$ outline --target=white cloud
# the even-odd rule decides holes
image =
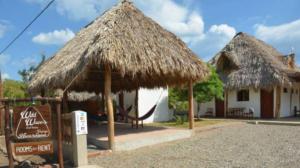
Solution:
[[[36,43],[48,45],[58,45],[63,44],[70,40],[71,39],[75,36],[74,32],[67,28],[68,29],[60,30],[55,30],[52,32],[45,33],[41,33],[36,36],[33,37],[32,41]]]
[[[134,0],[135,5],[147,15],[168,30],[174,33],[182,39],[198,54],[203,58],[204,57],[206,61],[215,54],[233,37],[236,32],[234,28],[226,24],[214,25],[210,27],[206,32],[205,30],[204,21],[198,10],[194,9],[193,4],[197,1],[188,0],[184,0],[180,5],[173,0]],[[68,18],[75,20],[91,20],[102,13],[113,5],[119,2],[121,0],[56,0],[55,6],[58,13],[62,15],[68,16]],[[44,4],[49,1],[43,0],[28,0],[26,1]]]
[[[197,39],[198,38],[193,39],[190,44],[189,46],[197,53],[206,61],[210,60],[213,56],[225,46],[233,37],[236,33],[236,32],[235,28],[230,26],[226,24],[223,24],[219,25],[212,25],[210,28],[204,35]]]
[[[140,0],[136,2],[137,6],[148,16],[152,18],[165,28],[174,33],[180,37],[188,44],[190,48],[200,56],[207,61],[208,60],[228,43],[236,33],[235,28],[230,26],[226,24],[214,25],[211,26],[208,31],[205,31],[204,26],[205,24],[203,19],[199,12],[183,5],[180,5],[171,0]]]
[[[165,28],[174,33],[182,37],[182,38],[189,39],[190,37],[199,36],[203,35],[204,27],[204,23],[202,17],[195,11],[187,8],[178,4],[171,0],[137,0],[136,4],[145,14],[153,19]]]
[[[3,73],[1,74],[2,80],[9,79],[10,77],[11,76],[7,73]]]
[[[2,38],[4,36],[8,29],[8,22],[3,20],[0,20],[0,38]]]
[[[296,49],[296,53],[300,51],[300,19],[297,20],[279,25],[273,26],[268,26],[261,24],[259,24],[255,25],[255,35],[259,38],[269,43],[280,50],[281,52],[288,53],[290,52],[292,48]]]

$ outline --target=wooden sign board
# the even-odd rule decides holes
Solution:
[[[27,106],[29,107],[23,106],[15,107],[13,111],[14,133],[15,137],[18,139],[31,139],[46,138],[50,138],[52,134],[51,110],[49,105],[40,105],[38,106]]]
[[[14,143],[13,145],[14,153],[17,155],[26,155],[43,154],[49,154],[53,153],[53,145],[52,141],[41,141],[39,142],[32,142],[18,143]]]

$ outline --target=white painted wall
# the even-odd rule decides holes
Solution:
[[[282,90],[281,99],[280,116],[281,117],[286,117],[293,116],[294,114],[294,107],[296,106],[299,111],[300,106],[299,108],[299,89],[297,93],[296,89],[297,91],[296,87],[293,88],[287,88],[288,93],[284,93],[282,88],[281,92]],[[294,89],[294,93],[292,93],[292,89]]]
[[[200,105],[200,109],[197,113],[197,106],[195,109],[195,114],[198,114],[196,113],[200,114],[200,116],[206,115],[205,114],[208,110],[208,108],[212,108],[213,110],[213,115],[214,117],[216,113],[215,110],[215,99],[213,99],[210,101],[205,103],[201,103]]]
[[[138,103],[139,109],[139,117],[143,116],[145,114],[157,103],[157,106],[155,110],[154,114],[144,121],[144,123],[150,123],[155,122],[168,121],[172,119],[173,115],[169,112],[168,103],[168,89],[164,88],[154,89],[145,89],[141,88],[140,90],[139,88],[139,93],[138,97],[139,97]],[[135,95],[135,91],[131,92],[125,92],[124,95],[124,103],[126,108],[132,105],[134,106]]]
[[[250,110],[248,109],[250,108],[254,108],[254,117],[260,117],[260,90],[256,90],[252,88],[250,88],[249,91],[249,101],[237,101],[237,92],[236,90],[230,91],[228,93],[228,108],[245,108],[246,111]]]

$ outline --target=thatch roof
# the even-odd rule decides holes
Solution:
[[[255,38],[245,33],[239,33],[209,62],[216,66],[217,70],[221,77],[224,83],[225,88],[232,89],[238,89],[251,87],[258,88],[271,88],[278,85],[283,86],[291,86],[295,79],[299,77],[299,70],[294,64],[294,56],[292,55],[284,56],[271,46],[262,41]]]
[[[98,95],[94,93],[88,92],[78,92],[72,91],[67,93],[68,97],[68,101],[85,102],[83,101],[93,100],[97,100],[101,99],[101,97],[98,93]],[[60,89],[59,89],[55,91],[54,95],[57,97],[63,97],[63,93],[64,91]]]
[[[101,92],[103,89],[103,68],[105,64],[109,64],[112,69],[112,91],[116,92],[120,90],[132,90],[140,87],[151,88],[182,84],[191,80],[196,81],[204,79],[209,72],[207,66],[188,48],[184,42],[174,35],[146,16],[130,2],[126,1],[122,1],[78,32],[76,36],[71,40],[58,52],[51,58],[42,65],[34,76],[29,86],[31,91],[38,91],[43,88],[65,88],[74,78],[75,80],[70,89],[77,91],[90,91]]]

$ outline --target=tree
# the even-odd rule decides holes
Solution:
[[[36,65],[32,65],[27,69],[19,70],[18,72],[21,77],[22,77],[22,81],[27,85],[32,78],[35,73],[41,65],[45,62],[46,58],[46,57],[43,53],[41,56],[41,61]]]
[[[24,90],[25,86],[24,82],[20,81],[18,81],[6,79],[5,81],[4,79],[3,86],[3,91],[4,97],[13,98],[23,98],[27,96],[26,92]]]
[[[211,73],[208,79],[208,80],[205,81],[200,83],[195,84],[193,89],[194,91],[194,96],[197,103],[197,111],[201,110],[200,109],[200,103],[208,102],[212,100],[214,98],[223,100],[223,94],[224,90],[223,87],[223,83],[216,71],[212,66],[209,66],[210,70],[211,68]]]
[[[198,104],[198,111],[200,107],[200,103],[208,102],[215,98],[219,99],[223,99],[223,84],[218,75],[216,71],[212,66],[208,65],[211,71],[210,75],[207,80],[199,83],[196,83],[193,88],[194,95],[195,99]],[[179,88],[174,87],[176,88],[169,88],[169,107],[173,109],[180,110],[187,109],[188,91],[187,87]]]
[[[223,83],[220,79],[215,69],[211,66],[208,67],[211,69],[211,73],[209,77],[206,81],[195,84],[193,89],[194,91],[194,95],[195,99],[198,103],[202,103],[210,101],[214,98],[221,99],[223,99]]]

